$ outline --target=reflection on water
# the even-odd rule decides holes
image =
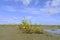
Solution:
[[[58,34],[60,34],[60,29],[55,29],[54,31],[50,29],[45,29],[44,31],[51,33]]]

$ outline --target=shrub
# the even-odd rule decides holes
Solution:
[[[22,21],[23,28],[24,27],[27,31],[30,27],[30,25],[28,21],[24,18]]]
[[[35,27],[32,29],[34,33],[41,34],[43,34],[43,29],[39,27]]]
[[[37,27],[37,24],[35,24],[35,27],[32,27],[31,24],[32,23],[30,23],[24,18],[22,21],[21,27],[19,24],[19,29],[25,31],[23,32],[31,34],[34,33],[43,34],[43,29],[41,27]]]

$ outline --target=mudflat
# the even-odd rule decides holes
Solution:
[[[51,35],[50,33],[42,34],[25,34],[21,33],[21,32],[18,28],[17,26],[0,26],[0,40],[60,40],[60,35],[54,35],[56,34],[52,35],[54,34]]]

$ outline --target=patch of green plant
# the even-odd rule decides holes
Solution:
[[[43,29],[40,27],[36,27],[32,28],[32,29],[34,33],[43,34]]]
[[[43,33],[43,29],[41,27],[37,27],[37,24],[35,24],[35,27],[30,26],[33,25],[29,22],[27,22],[29,21],[24,18],[22,21],[22,27],[19,26],[20,29],[25,29],[23,30],[27,33]]]
[[[22,21],[22,23],[23,27],[27,30],[31,27],[29,22],[24,18]]]

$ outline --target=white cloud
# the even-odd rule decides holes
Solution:
[[[40,9],[41,12],[47,14],[53,14],[60,13],[60,8],[54,8],[50,7],[48,8],[44,8]]]
[[[51,6],[60,6],[60,0],[52,0]]]
[[[28,6],[32,0],[4,0],[7,1],[19,2],[19,1],[23,3],[24,6]]]
[[[56,7],[46,7],[38,9],[39,8],[27,8],[20,10],[22,9],[16,9],[10,6],[5,6],[3,7],[2,5],[2,9],[9,12],[15,12],[24,13],[37,14],[53,14],[60,13],[60,8]]]
[[[32,23],[41,23],[42,24],[42,20],[45,24],[50,22],[56,22],[58,20],[54,18],[51,18],[50,16],[46,17],[44,16],[44,17],[43,16],[26,16],[26,19],[28,19],[29,22],[31,19]],[[45,22],[47,22],[45,23]],[[38,21],[37,21],[38,20]]]
[[[4,24],[8,23],[6,24],[10,23],[8,24],[13,23],[20,23],[22,17],[16,17],[14,16],[9,18],[1,16],[0,19],[0,24],[3,23],[3,24],[6,23]]]
[[[22,0],[23,4],[23,5],[28,6],[30,4],[31,0]]]
[[[0,17],[0,21],[1,23],[0,24],[5,22],[5,24],[8,23],[6,24],[15,23],[21,23],[21,20],[24,18],[22,16],[20,17],[13,16],[9,18],[5,17]],[[25,16],[28,21],[32,21],[30,20],[35,21],[36,21],[36,17],[32,16]]]
[[[21,0],[3,0],[6,1],[12,1],[17,2]]]
[[[45,3],[46,5],[44,6],[49,7],[56,7],[60,6],[60,0],[51,0],[53,1],[49,0]]]
[[[45,7],[43,9],[42,7],[42,12],[44,12],[50,14],[55,14],[60,13],[60,6],[59,8],[60,4],[60,0],[51,0],[53,1],[49,0],[45,3]]]
[[[27,19],[32,19],[33,16],[26,16]]]
[[[19,0],[13,0],[16,2],[21,1]]]
[[[8,6],[1,6],[1,9],[6,11],[13,12],[17,11],[14,7],[10,6],[6,5]]]
[[[43,8],[38,9],[36,8],[29,8],[24,10],[25,12],[33,14],[53,14],[60,13],[60,8],[56,7],[55,8],[53,7],[45,7]]]
[[[60,8],[57,7],[60,5],[60,0],[54,0],[50,1],[50,0],[45,3],[46,4],[44,8],[26,8],[21,10],[19,9],[15,9],[14,7],[10,6],[6,6],[2,7],[2,9],[7,11],[14,12],[26,13],[37,14],[53,14],[60,13]],[[25,6],[28,6],[32,0],[13,0],[14,1],[22,1]],[[36,5],[38,2],[37,0]],[[12,0],[11,0],[11,1],[12,1]]]
[[[51,1],[49,0],[45,3],[45,7],[50,7],[50,5]]]
[[[0,22],[7,22],[10,21],[6,18],[1,16],[0,18]]]

